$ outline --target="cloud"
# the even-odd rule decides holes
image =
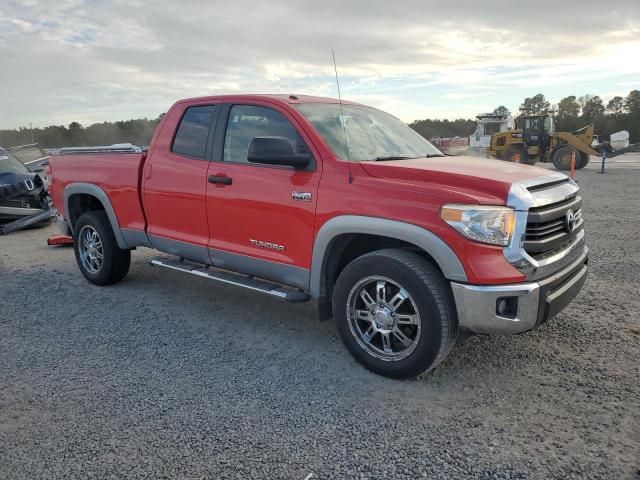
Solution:
[[[542,91],[552,98],[573,94],[612,92],[612,85],[620,86],[620,95],[637,86],[640,66],[632,60],[640,47],[640,11],[635,0],[612,1],[607,4],[605,25],[602,6],[596,2],[538,2],[534,9],[509,8],[503,2],[462,0],[457,2],[406,0],[398,3],[379,0],[334,1],[289,0],[268,2],[253,0],[217,1],[59,0],[55,2],[4,0],[0,8],[0,128],[78,121],[86,123],[160,114],[178,98],[229,92],[289,92],[336,96],[331,50],[335,48],[343,96],[382,107],[406,121],[433,116],[448,118],[467,116],[504,104],[516,108],[522,98]]]

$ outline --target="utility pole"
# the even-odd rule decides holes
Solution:
[[[35,143],[34,140],[33,129],[31,121],[30,123],[31,138],[31,142],[32,144]]]

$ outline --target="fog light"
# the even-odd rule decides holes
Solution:
[[[517,313],[518,305],[518,297],[501,297],[496,300],[496,314],[503,317],[511,318],[515,318]]]
[[[497,304],[497,312],[499,315],[503,315],[506,313],[508,306],[506,299],[502,298],[503,299],[498,299]]]

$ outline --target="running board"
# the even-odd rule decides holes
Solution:
[[[299,290],[292,288],[247,276],[217,269],[215,267],[209,268],[183,261],[177,261],[168,259],[161,257],[154,257],[149,262],[151,265],[158,266],[191,274],[228,284],[246,288],[255,291],[277,297],[290,302],[301,302],[308,301],[310,298],[307,294]]]

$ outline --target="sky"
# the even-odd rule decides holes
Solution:
[[[525,2],[485,1],[371,0],[244,0],[210,1],[0,0],[0,128],[69,124],[72,120],[87,125],[98,122],[157,116],[179,98],[230,93],[293,93],[337,97],[331,50],[335,50],[342,97],[380,108],[408,122],[426,118],[470,118],[503,104],[515,112],[523,99],[542,92],[553,103],[568,95],[599,95],[606,100],[640,88],[640,0],[611,0],[607,2],[568,0]]]

